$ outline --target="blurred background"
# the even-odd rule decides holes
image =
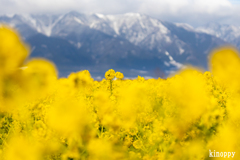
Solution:
[[[0,0],[0,23],[9,25],[17,30],[21,35],[23,40],[31,46],[31,53],[29,58],[40,57],[46,58],[54,62],[58,69],[59,77],[67,77],[69,73],[87,69],[89,70],[93,78],[97,80],[104,78],[104,73],[111,68],[117,71],[123,72],[126,78],[134,78],[139,75],[148,78],[166,77],[170,74],[188,65],[196,66],[204,70],[208,70],[208,57],[210,53],[214,48],[225,45],[229,45],[240,49],[240,0],[169,0],[167,1],[161,0],[63,0],[59,1],[55,0]]]

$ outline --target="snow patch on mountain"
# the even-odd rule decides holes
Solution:
[[[119,27],[117,23],[118,22],[113,22],[113,26],[112,24],[114,30],[117,35],[120,35],[119,31]]]
[[[96,16],[102,19],[105,19],[105,16],[104,15],[99,13],[95,13]]]
[[[171,55],[170,55],[168,51],[167,52],[166,50],[165,55],[168,56],[170,61],[168,62],[164,61],[164,64],[169,67],[171,65],[175,66],[178,70],[179,69],[183,67],[184,65],[180,63],[175,61]]]
[[[76,17],[74,17],[74,20],[80,24],[84,24],[81,20]]]
[[[38,29],[37,22],[38,21],[30,16],[32,15],[26,14],[21,14],[21,16],[24,20],[26,22],[29,24],[30,24],[34,27]]]
[[[185,51],[183,48],[179,47],[179,52],[181,56]]]
[[[175,23],[176,26],[183,28],[186,30],[190,31],[194,31],[195,29],[190,25],[186,23]]]

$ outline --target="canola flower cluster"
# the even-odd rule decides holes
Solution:
[[[15,31],[5,26],[0,26],[0,160],[7,160],[139,160],[201,160],[209,158],[209,150],[213,150],[225,152],[236,152],[234,158],[239,159],[240,121],[240,59],[237,51],[229,47],[221,48],[214,51],[210,58],[210,71],[204,73],[195,68],[187,67],[168,79],[150,79],[146,80],[142,77],[133,80],[123,79],[124,75],[111,69],[105,73],[105,79],[101,81],[94,81],[91,77],[90,73],[86,70],[70,74],[68,78],[57,78],[57,71],[52,63],[43,59],[27,59],[29,52],[29,47],[23,42]]]

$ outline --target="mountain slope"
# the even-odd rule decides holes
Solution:
[[[214,23],[210,23],[206,25],[201,27],[196,28],[196,31],[213,35],[226,41],[235,46],[239,49],[240,49],[240,26],[229,25],[225,24],[221,25],[223,24]]]
[[[207,62],[208,54],[213,48],[227,43],[223,40],[213,35],[194,30],[191,26],[184,24],[177,24],[161,21],[148,16],[136,13],[129,13],[120,15],[84,14],[73,11],[62,15],[49,15],[45,14],[37,15],[24,15],[0,16],[0,22],[7,23],[14,27],[16,27],[23,36],[30,44],[33,48],[32,57],[38,56],[48,58],[56,63],[61,73],[64,70],[74,71],[73,68],[94,70],[96,73],[111,68],[130,70],[144,70],[144,73],[149,73],[158,68],[166,73],[180,68],[185,64],[195,65],[207,69]]]

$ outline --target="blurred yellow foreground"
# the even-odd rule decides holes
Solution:
[[[218,152],[221,160],[221,152],[232,152],[224,158],[240,159],[240,131],[240,59],[237,51],[230,47],[221,48],[214,51],[210,56],[210,71],[204,73],[194,68],[187,68],[168,79],[152,79],[146,80],[140,76],[134,80],[123,79],[124,75],[111,69],[104,74],[106,78],[99,82],[92,79],[90,74],[87,70],[72,74],[67,78],[57,79],[57,71],[53,63],[43,59],[28,59],[30,49],[20,38],[15,31],[5,26],[0,26],[0,160],[7,160],[129,160],[186,160],[211,159],[210,152],[216,157]]]

